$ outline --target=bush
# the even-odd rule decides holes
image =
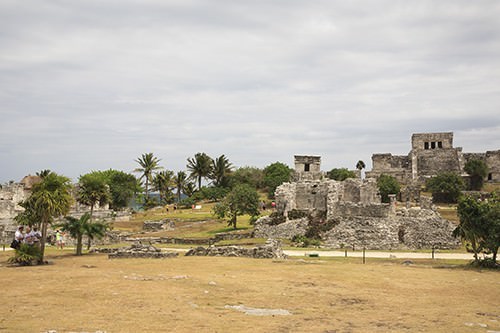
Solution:
[[[269,218],[272,220],[267,224],[272,225],[278,225],[283,223],[286,222],[286,218],[281,214],[277,212],[270,213]]]
[[[303,218],[308,216],[308,213],[306,212],[295,209],[292,209],[292,210],[288,212],[288,218],[289,220],[293,220]]]
[[[387,203],[389,203],[390,199],[389,198],[389,194],[398,194],[400,190],[400,185],[398,181],[393,177],[388,175],[383,174],[382,173],[377,180],[377,185],[381,196],[382,202]]]
[[[15,250],[14,257],[9,258],[8,261],[9,263],[22,265],[24,266],[28,265],[32,265],[33,263],[38,262],[41,258],[41,252],[39,247],[35,245],[30,245],[22,243],[19,248]]]
[[[335,168],[327,172],[327,174],[328,178],[339,181],[343,181],[349,178],[356,178],[356,175],[354,171],[351,171],[346,168]]]
[[[311,239],[303,235],[295,235],[292,239],[292,241],[301,247],[308,247],[313,246],[317,247],[321,245],[321,243],[319,240],[315,239]]]
[[[456,203],[461,194],[461,191],[465,189],[465,186],[462,178],[457,174],[453,172],[443,172],[427,180],[426,185],[427,190],[432,193],[433,199],[434,202],[451,203]]]
[[[191,197],[187,198],[185,198],[180,201],[180,203],[179,203],[182,208],[192,208],[192,206],[196,204],[196,201]]]

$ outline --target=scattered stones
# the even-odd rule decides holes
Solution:
[[[174,276],[169,279],[179,280],[184,279],[188,279],[188,276],[186,275],[177,275],[179,276]]]
[[[229,305],[226,305],[225,308],[228,309],[233,309],[238,311],[243,312],[247,315],[264,316],[272,316],[279,315],[283,316],[290,315],[293,314],[287,310],[281,309],[273,309],[257,308],[247,307],[243,305],[237,305],[233,306]]]
[[[145,245],[139,242],[136,242],[129,247],[125,247],[117,249],[117,251],[108,255],[108,259],[121,258],[172,258],[178,256],[178,252],[162,252],[161,249],[155,247],[151,245]]]
[[[273,239],[268,239],[266,244],[251,248],[246,248],[235,246],[214,246],[206,248],[204,247],[199,247],[191,249],[184,255],[188,256],[215,256],[238,257],[265,258],[271,258],[286,259],[287,257],[284,253],[281,247],[281,241]]]
[[[216,286],[218,284],[216,282],[212,281],[211,280],[208,284],[212,286]]]
[[[412,265],[414,264],[413,261],[409,260],[406,260],[402,262],[402,264],[408,266],[408,265]]]
[[[80,267],[85,268],[95,268],[98,266],[90,265],[83,265]]]

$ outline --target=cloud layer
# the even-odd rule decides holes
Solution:
[[[500,3],[496,1],[427,1],[411,2],[389,1],[352,1],[340,3],[329,1],[159,1],[55,1],[26,0],[0,2],[0,182],[20,179],[26,174],[48,168],[74,178],[89,171],[113,168],[129,171],[135,168],[134,159],[146,152],[153,152],[167,169],[185,170],[186,159],[200,151],[215,157],[225,153],[236,166],[252,165],[261,167],[278,160],[292,165],[293,154],[323,155],[323,169],[353,166],[361,158],[369,165],[371,154],[377,152],[405,154],[409,151],[411,134],[415,132],[455,131],[455,145],[464,147],[464,152],[500,149]]]

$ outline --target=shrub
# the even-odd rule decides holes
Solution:
[[[281,214],[277,212],[274,212],[269,215],[270,221],[268,224],[271,225],[278,225],[283,223],[286,222],[286,218]]]
[[[292,210],[288,212],[288,218],[289,220],[293,220],[303,218],[308,216],[308,213],[306,212],[295,209],[292,209]]]
[[[443,172],[427,180],[426,185],[427,190],[431,192],[433,197],[433,202],[456,203],[461,194],[461,192],[465,187],[462,177],[457,174],[453,172]]]
[[[390,201],[389,198],[389,194],[398,194],[400,190],[400,185],[398,181],[393,177],[388,175],[383,174],[382,173],[377,180],[377,184],[382,200],[382,202],[387,203]]]
[[[327,172],[327,174],[328,178],[339,181],[343,181],[348,178],[356,178],[356,176],[355,172],[351,171],[346,168],[335,168]]]
[[[22,243],[19,248],[15,250],[14,257],[9,258],[8,261],[9,263],[22,265],[24,266],[33,264],[41,259],[41,252],[39,247],[35,245],[30,245]]]

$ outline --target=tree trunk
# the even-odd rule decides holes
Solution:
[[[77,243],[76,254],[77,256],[81,256],[82,254],[82,234],[78,234],[77,239]]]
[[[198,190],[201,190],[201,182],[202,178],[200,175],[198,178]]]
[[[90,250],[92,238],[89,236],[88,235],[87,250],[87,251]]]
[[[39,264],[43,264],[44,260],[44,256],[45,246],[47,234],[47,230],[48,220],[47,222],[44,218],[41,224],[42,234],[42,236],[40,240],[40,255]]]

